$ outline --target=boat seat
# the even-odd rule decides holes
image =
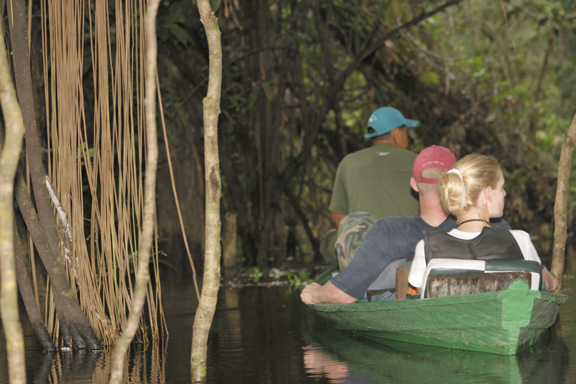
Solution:
[[[541,290],[542,283],[541,272],[541,264],[536,261],[524,260],[469,260],[436,258],[429,261],[425,274],[425,282],[421,297],[427,298],[468,294],[503,290],[515,280],[522,279],[528,284],[531,290]]]
[[[408,259],[399,259],[390,263],[380,274],[377,279],[373,281],[367,289],[366,293],[366,297],[369,302],[374,300],[372,298],[378,298],[378,301],[383,300],[393,300],[396,295],[398,272],[398,270]]]

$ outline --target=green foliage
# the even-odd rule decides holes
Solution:
[[[564,139],[561,135],[555,134],[543,129],[536,131],[535,136],[537,141],[541,148],[546,148],[549,150],[560,147],[562,144]]]
[[[331,225],[328,208],[333,180],[338,163],[345,155],[368,145],[362,135],[371,112],[382,106],[391,104],[421,122],[421,126],[410,131],[411,149],[416,151],[433,144],[447,145],[460,157],[475,151],[495,155],[503,166],[507,180],[508,197],[505,217],[514,226],[536,234],[542,224],[552,222],[557,162],[563,138],[573,116],[576,93],[576,33],[573,2],[551,0],[467,1],[390,35],[392,31],[440,5],[436,2],[370,1],[320,1],[271,2],[267,20],[262,11],[257,15],[229,0],[217,6],[217,15],[222,27],[224,71],[220,126],[223,162],[232,170],[225,181],[224,207],[241,212],[242,244],[254,243],[253,251],[264,244],[277,262],[287,242],[278,232],[297,231],[297,258],[312,251],[308,236],[320,237]],[[169,10],[159,22],[160,39],[176,41],[187,49],[205,49],[197,17],[183,17],[187,12]],[[273,182],[292,166],[299,167],[294,177],[271,189]],[[360,65],[348,70],[365,48],[379,44],[378,49],[365,55]],[[270,266],[262,263],[259,270],[246,271],[246,277],[263,280],[256,273]],[[302,157],[301,165],[292,160],[307,149],[311,158]],[[262,237],[262,225],[273,222],[277,224]],[[308,150],[303,143],[314,134],[314,143]],[[296,203],[288,201],[286,190],[292,194]],[[328,111],[316,121],[317,116],[327,105]],[[198,91],[195,102],[201,104],[202,93]],[[194,64],[201,71],[206,63]],[[342,78],[340,88],[332,88]],[[280,242],[269,245],[270,238]]]
[[[159,43],[163,43],[170,39],[174,39],[184,46],[188,45],[193,39],[183,24],[186,20],[186,15],[181,13],[176,14],[167,14],[159,15],[157,21],[157,34]]]
[[[210,2],[211,8],[213,12],[217,12],[220,8],[221,4],[221,1],[219,0],[210,0]]]
[[[420,77],[422,82],[425,86],[438,86],[440,83],[440,76],[435,72],[429,72]]]
[[[466,90],[465,96],[486,119],[477,121],[467,129],[467,138],[479,140],[470,144],[465,153],[481,150],[496,155],[505,169],[508,196],[505,217],[513,226],[537,234],[541,224],[552,221],[555,192],[555,171],[564,133],[569,127],[574,111],[576,77],[572,69],[576,61],[574,46],[575,37],[575,21],[571,15],[576,10],[574,2],[533,0],[529,1],[512,0],[508,2],[469,2],[467,7],[454,7],[447,10],[445,17],[432,19],[426,24],[439,44],[444,55],[459,59],[452,62],[451,87]],[[576,199],[571,198],[572,212],[576,207]],[[497,137],[498,141],[489,141],[490,136]],[[502,5],[507,15],[504,19]]]
[[[288,284],[290,290],[296,289],[304,284],[308,280],[310,279],[310,271],[306,269],[295,271],[283,270],[276,268],[272,268],[264,270],[256,266],[254,267],[241,269],[237,277],[235,278],[236,282],[230,284],[237,286],[246,285],[263,285],[267,286]]]
[[[290,287],[294,287],[303,285],[306,281],[310,279],[310,271],[306,270],[302,270],[297,273],[286,271],[285,274],[288,278]]]
[[[260,91],[261,87],[259,86],[255,88],[251,94],[250,97],[248,105],[248,109],[252,109],[258,98]]]
[[[245,270],[245,275],[248,279],[248,280],[252,282],[257,283],[259,282],[263,275],[263,274],[259,267],[258,266],[254,266]]]

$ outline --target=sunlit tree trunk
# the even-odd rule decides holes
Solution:
[[[561,150],[558,168],[558,176],[556,196],[554,208],[554,220],[555,224],[553,253],[551,269],[552,275],[556,277],[559,283],[558,291],[561,287],[565,261],[565,253],[567,237],[567,216],[568,198],[570,186],[570,175],[573,153],[576,146],[576,116],[575,114]]]
[[[11,78],[4,39],[0,37],[0,102],[5,121],[6,131],[5,141],[0,160],[0,285],[0,311],[7,344],[9,379],[11,384],[26,383],[25,366],[24,341],[18,311],[17,283],[16,278],[14,256],[14,213],[13,209],[14,179],[21,149],[24,132],[22,115]],[[0,19],[0,30],[4,29],[3,23]]]
[[[21,246],[17,223],[15,220],[13,229],[14,237],[14,250],[15,268],[18,288],[32,326],[36,334],[39,343],[44,351],[55,351],[56,348],[48,331],[45,325],[34,295],[33,286],[29,276]],[[14,194],[18,196],[19,175],[15,174],[15,189]],[[4,146],[4,126],[0,131],[0,147]]]
[[[138,262],[136,274],[136,281],[132,305],[126,325],[114,348],[113,353],[110,384],[121,384],[124,365],[128,349],[136,333],[146,300],[146,293],[149,280],[149,262],[154,230],[156,175],[158,156],[157,131],[156,124],[156,66],[157,54],[156,17],[160,0],[151,0],[148,6],[145,22],[146,44],[146,68],[145,91],[147,156],[146,161],[145,188],[144,215],[138,253]]]
[[[209,79],[207,97],[203,99],[204,115],[205,175],[206,192],[205,249],[205,264],[201,298],[196,312],[193,329],[191,361],[191,372],[193,380],[202,381],[206,375],[206,361],[208,336],[215,310],[220,282],[220,233],[221,229],[220,214],[221,181],[219,167],[217,129],[220,110],[221,85],[222,81],[222,61],[221,38],[218,23],[208,0],[198,0],[201,21],[205,28],[208,42],[209,54]]]

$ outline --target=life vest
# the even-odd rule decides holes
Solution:
[[[516,240],[509,230],[498,227],[484,227],[481,233],[475,239],[465,240],[456,238],[443,231],[423,235],[424,237],[425,255],[427,264],[432,258],[447,258],[477,260],[497,260],[501,259],[514,260],[523,260],[524,256]]]

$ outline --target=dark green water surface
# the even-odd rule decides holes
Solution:
[[[240,289],[221,288],[219,301],[209,343],[208,374],[207,383],[485,383],[576,383],[576,282],[574,271],[567,271],[562,292],[569,296],[569,301],[562,306],[559,322],[539,346],[518,356],[504,356],[451,350],[391,342],[385,346],[327,328],[316,320],[311,310],[301,303],[298,291],[291,292],[286,286],[258,287],[247,287]],[[163,284],[164,307],[169,331],[168,340],[157,345],[134,345],[124,378],[126,383],[190,383],[190,358],[193,316],[197,304],[192,284]],[[40,352],[28,323],[23,318],[25,334],[28,383],[108,383],[111,352],[61,352],[49,354]],[[0,337],[0,384],[8,383],[4,333]]]

